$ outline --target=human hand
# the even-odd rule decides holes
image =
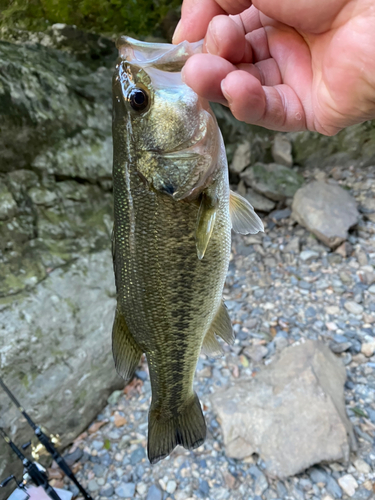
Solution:
[[[375,118],[375,3],[370,0],[253,0],[183,0],[181,21],[176,30],[173,42],[178,43],[185,39],[191,42],[204,38],[204,54],[193,55],[187,62],[183,71],[183,79],[193,90],[206,99],[228,105],[236,119],[271,129],[285,131],[312,130],[327,135],[333,135],[347,126]]]

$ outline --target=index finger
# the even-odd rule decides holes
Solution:
[[[205,37],[208,26],[213,17],[223,14],[237,14],[242,12],[253,4],[251,0],[184,0],[182,6],[181,19],[176,29],[173,39],[173,43],[177,44],[184,40],[191,42],[198,41]]]

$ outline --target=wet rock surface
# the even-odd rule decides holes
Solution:
[[[224,293],[236,334],[234,346],[224,346],[225,356],[214,360],[200,356],[194,385],[202,402],[208,425],[208,436],[204,445],[192,452],[177,448],[170,457],[151,467],[145,455],[147,439],[147,418],[150,399],[150,387],[146,362],[141,365],[134,380],[122,391],[116,392],[88,430],[75,443],[85,454],[78,464],[78,475],[85,484],[94,478],[101,488],[107,488],[112,499],[117,499],[116,488],[124,484],[136,485],[133,498],[182,500],[187,499],[296,499],[300,500],[369,499],[374,498],[375,464],[375,356],[372,347],[375,337],[375,295],[371,291],[371,279],[364,278],[375,267],[375,225],[363,215],[348,237],[346,255],[331,251],[289,216],[278,220],[265,217],[265,233],[242,237],[234,236],[233,253]],[[270,370],[280,357],[307,344],[309,340],[321,343],[332,351],[333,366],[338,366],[341,392],[344,379],[344,396],[345,414],[336,421],[335,433],[346,417],[351,423],[358,449],[349,453],[348,460],[332,458],[311,466],[306,462],[307,469],[284,479],[277,479],[269,473],[266,461],[256,452],[241,459],[229,457],[224,443],[223,424],[212,402],[222,390],[235,393],[237,387],[256,379],[266,370]],[[375,168],[352,169],[342,183],[358,201],[365,196],[375,196]],[[290,382],[297,392],[305,389],[303,376]],[[314,398],[324,397],[331,389],[317,385]],[[354,314],[344,306],[350,300],[363,308]],[[95,464],[102,464],[106,471],[101,477],[95,476]],[[326,443],[311,443],[312,448],[323,450]],[[314,179],[315,171],[308,171],[306,180]],[[120,416],[127,421],[121,427],[116,426]],[[300,450],[296,448],[294,460],[301,459]],[[270,437],[276,432],[274,425],[269,432]],[[282,447],[277,452],[285,453],[288,448]],[[98,494],[99,499],[108,497]]]

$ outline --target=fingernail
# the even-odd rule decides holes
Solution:
[[[180,20],[177,25],[174,32],[172,39],[172,43],[175,43],[175,40],[178,39],[179,33],[181,30],[181,20]]]
[[[205,47],[208,53],[211,54],[218,54],[218,49],[217,36],[216,31],[213,25],[213,24],[212,20],[209,25],[207,30],[207,34],[205,38]]]
[[[184,84],[185,82],[185,67],[183,67],[181,71],[181,79]]]
[[[221,90],[223,94],[229,105],[232,103],[232,98],[225,88],[226,84],[225,79],[221,82]]]

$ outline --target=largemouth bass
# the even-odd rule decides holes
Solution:
[[[153,396],[149,413],[148,456],[152,464],[167,456],[179,444],[188,449],[194,449],[202,444],[206,435],[206,426],[200,403],[193,389],[194,374],[201,349],[209,355],[222,352],[216,335],[229,343],[233,342],[233,333],[230,319],[222,300],[222,292],[230,257],[231,229],[244,234],[262,231],[263,225],[249,203],[229,189],[227,162],[222,136],[209,105],[182,82],[180,71],[189,56],[201,50],[201,44],[150,44],[123,37],[118,41],[119,55],[113,80],[114,201],[115,215],[113,238],[113,254],[117,296],[117,306],[113,329],[113,353],[117,371],[126,381],[132,377],[143,353],[147,356]]]

